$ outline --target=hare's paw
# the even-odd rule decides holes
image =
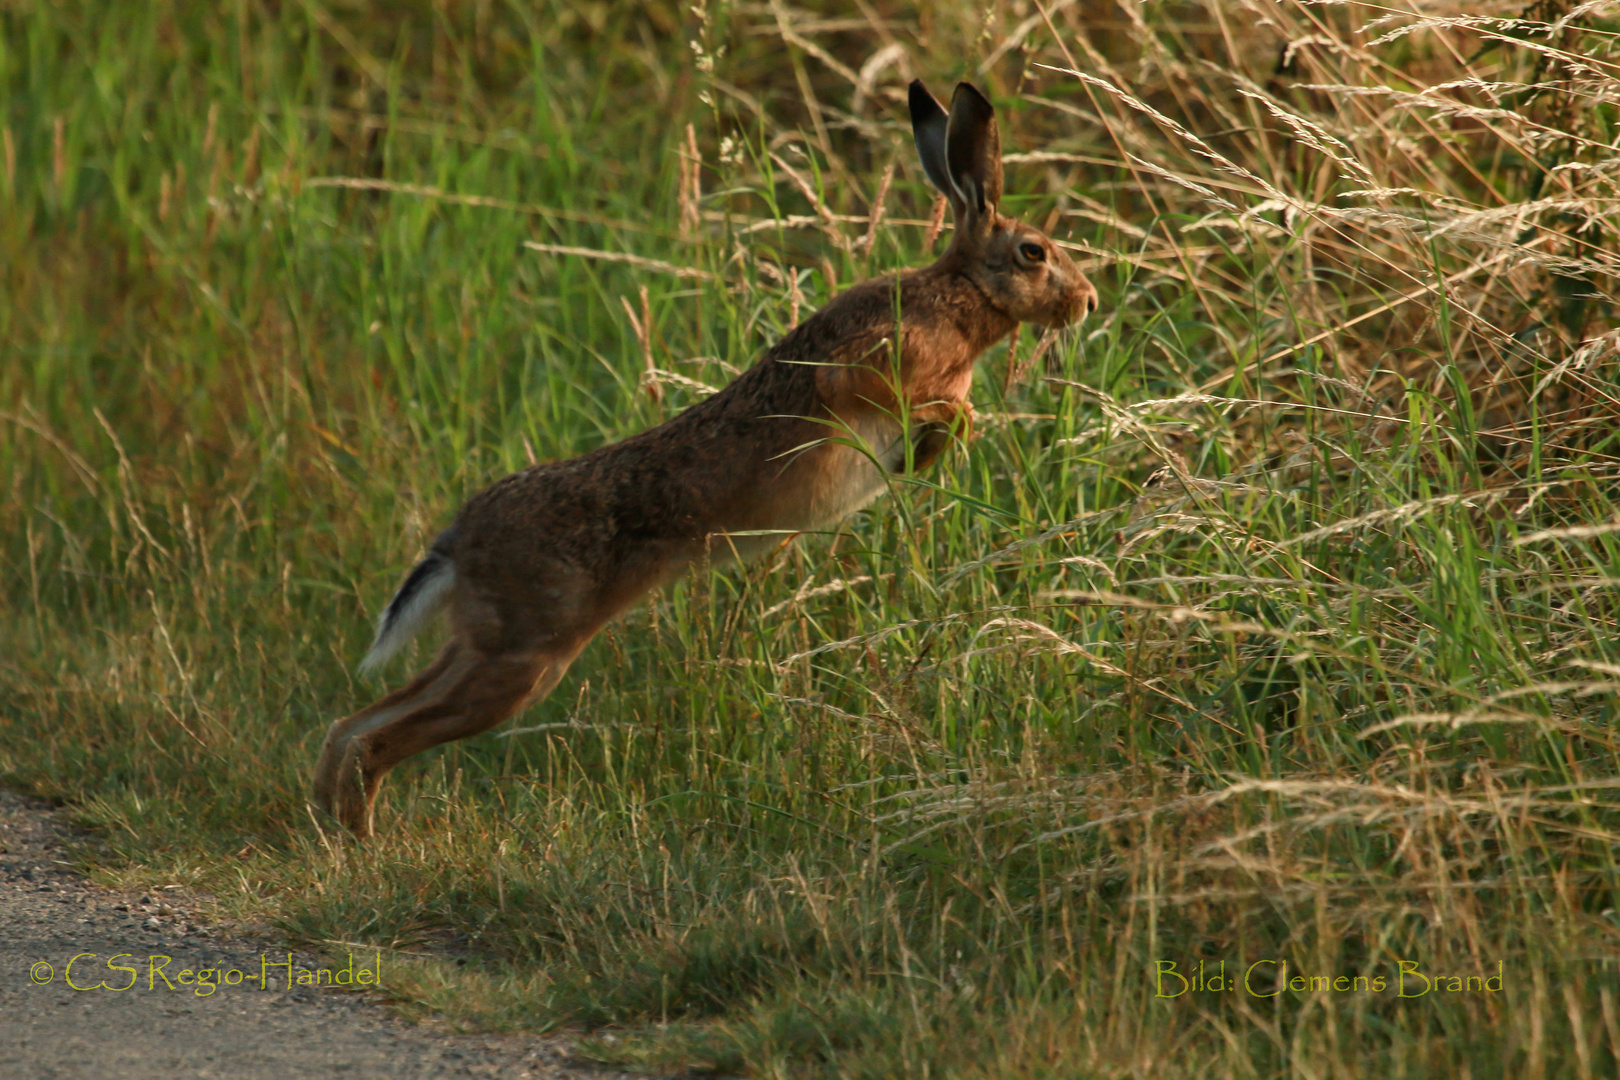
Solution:
[[[928,407],[913,414],[911,427],[912,449],[910,471],[914,473],[929,467],[957,440],[966,443],[972,432],[975,416],[971,402],[964,402],[948,405],[941,403]]]
[[[910,419],[913,426],[940,424],[952,428],[959,426],[971,428],[976,415],[971,400],[959,401],[935,401],[915,409],[910,413]]]
[[[951,438],[950,428],[938,423],[929,423],[913,429],[913,442],[909,468],[902,467],[903,471],[917,473],[931,466],[943,453],[950,444]]]

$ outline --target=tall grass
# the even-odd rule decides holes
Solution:
[[[303,940],[390,948],[400,1007],[494,1028],[585,1027],[604,1059],[775,1075],[1600,1076],[1617,1063],[1616,545],[1615,72],[1613,5],[1078,3],[791,8],[783,4],[270,5],[9,4],[0,8],[0,726],[0,774],[69,804],[113,844],[107,880],[191,883]],[[904,483],[842,530],[670,590],[594,643],[559,692],[500,731],[400,769],[384,792],[377,843],[353,848],[305,811],[308,771],[326,723],[378,692],[352,676],[375,610],[462,498],[504,471],[633,433],[716,387],[838,287],[928,258],[934,208],[910,149],[902,93],[911,76],[981,81],[1001,109],[1012,210],[1070,242],[1104,294],[1101,317],[1056,346],[1027,334],[986,359],[975,393],[983,436],[924,481]],[[1239,989],[1174,991],[1202,965]]]

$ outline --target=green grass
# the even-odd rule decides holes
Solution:
[[[1571,108],[1562,60],[1450,26],[1381,44],[1308,6],[1277,9],[1291,40],[1335,34],[1364,52],[1303,47],[1285,79],[1223,6],[1128,5],[1100,22],[1063,8],[976,74],[1033,10],[876,4],[874,20],[794,31],[855,71],[892,37],[938,91],[963,74],[986,81],[1004,117],[1004,150],[1075,156],[1009,167],[1010,209],[1083,246],[1104,311],[1016,383],[1034,336],[986,357],[975,392],[983,437],[830,535],[666,591],[592,644],[557,692],[508,727],[407,764],[384,787],[376,843],[356,849],[305,809],[309,772],[327,723],[381,692],[354,677],[376,610],[462,499],[505,471],[629,435],[697,399],[689,382],[644,389],[646,366],[717,386],[789,326],[795,276],[805,312],[862,276],[922,262],[929,205],[889,67],[862,94],[759,9],[615,3],[279,6],[232,3],[0,5],[0,778],[66,803],[109,841],[102,880],[211,889],[221,916],[267,918],[293,939],[387,948],[398,1006],[482,1029],[585,1028],[604,1060],[787,1076],[1598,1076],[1620,1062],[1616,707],[1620,370],[1611,336],[1613,194],[1601,168],[1613,106]],[[1158,963],[1389,979],[1389,987],[1156,995]],[[1293,88],[1293,83],[1426,87],[1463,74],[1522,85],[1475,125],[1419,104]],[[1128,102],[1036,63],[1066,65],[1076,64],[1204,136],[1228,169]],[[1502,987],[1397,996],[1399,963]],[[1149,170],[1094,164],[1126,151],[1253,211],[1240,217]],[[524,248],[526,242],[656,258],[708,278]],[[1602,32],[1560,31],[1552,45],[1610,71]],[[1312,148],[1241,87],[1345,140]],[[888,163],[899,169],[870,252],[859,241]],[[681,179],[688,122],[702,158],[700,207]],[[1390,193],[1346,199],[1359,167]],[[1260,206],[1280,190],[1304,209]]]

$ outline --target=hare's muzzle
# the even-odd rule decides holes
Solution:
[[[1097,289],[1070,263],[1058,274],[1054,274],[1055,282],[1061,290],[1061,303],[1054,306],[1053,318],[1045,323],[1050,329],[1057,329],[1077,325],[1088,315],[1096,311],[1099,305]]]
[[[1078,279],[1076,313],[1070,323],[1078,323],[1098,309],[1099,301],[1097,290],[1085,277],[1076,271]]]
[[[1049,320],[1042,320],[1053,330],[1077,324],[1099,307],[1098,291],[1062,249],[1052,244],[1053,255],[1049,265],[1049,286],[1057,292],[1056,303],[1051,304]]]

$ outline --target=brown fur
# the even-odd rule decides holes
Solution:
[[[976,358],[1026,320],[1056,327],[1072,323],[1097,306],[1095,291],[1064,254],[1040,233],[995,211],[1000,192],[999,142],[987,101],[964,83],[952,103],[949,165],[937,138],[924,142],[932,97],[913,95],[913,118],[930,177],[948,168],[957,227],[950,248],[932,266],[855,285],[795,329],[722,391],[653,429],[570,460],[537,465],[504,478],[471,499],[434,549],[455,572],[447,600],[451,638],[433,664],[410,684],[330,727],[316,772],[314,800],[361,838],[372,832],[372,807],[382,776],[397,763],[428,748],[488,730],[555,686],[575,657],[603,625],[698,562],[750,556],[794,533],[829,525],[879,495],[889,470],[927,467],[971,420],[969,393]],[[1018,253],[1025,243],[1041,247],[1040,261]]]

